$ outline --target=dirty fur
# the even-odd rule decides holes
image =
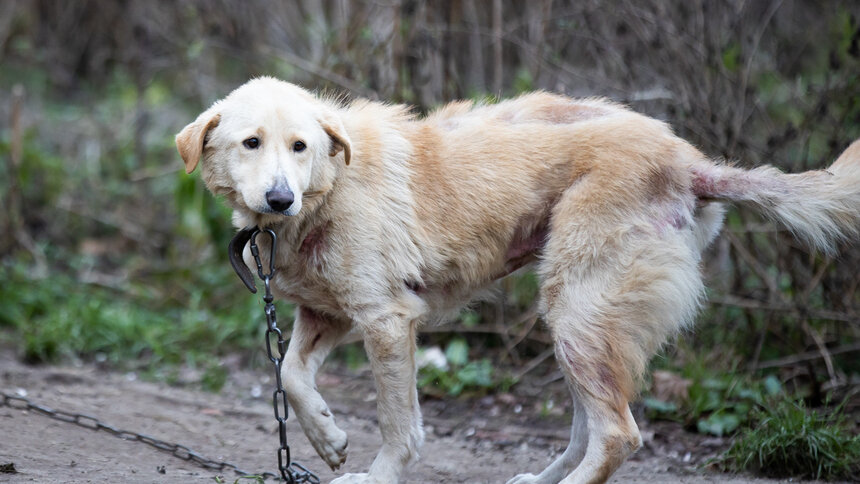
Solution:
[[[651,356],[675,333],[693,321],[705,292],[699,269],[701,253],[719,231],[723,217],[722,201],[747,204],[785,225],[811,246],[831,253],[840,242],[857,239],[860,216],[860,145],[856,141],[828,170],[787,175],[770,166],[746,170],[709,159],[678,137],[663,123],[601,99],[577,100],[540,91],[490,105],[455,102],[419,119],[405,106],[358,100],[346,104],[270,77],[249,81],[200,115],[177,135],[176,143],[189,174],[200,163],[207,188],[230,203],[236,228],[256,225],[277,231],[279,244],[273,287],[277,297],[299,304],[283,373],[291,407],[314,448],[333,469],[345,464],[348,440],[315,387],[314,376],[326,356],[350,330],[363,336],[377,385],[378,417],[384,445],[366,473],[341,475],[335,483],[396,483],[424,440],[416,387],[415,338],[421,326],[446,319],[497,279],[527,264],[535,265],[540,278],[540,310],[554,339],[556,358],[570,386],[574,410],[570,447],[541,473],[513,476],[509,484],[604,482],[642,442],[628,405]],[[296,201],[278,213],[268,203],[267,192],[289,189]],[[260,142],[253,150],[243,143],[251,137]],[[246,248],[245,261],[254,267]]]

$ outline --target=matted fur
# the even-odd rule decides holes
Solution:
[[[554,340],[557,359],[570,385],[574,411],[570,444],[565,453],[538,475],[521,474],[509,483],[603,483],[642,442],[628,406],[650,357],[671,336],[694,319],[704,292],[698,265],[702,251],[718,233],[724,216],[720,201],[747,203],[784,224],[811,245],[830,252],[842,240],[857,238],[860,215],[860,142],[855,142],[829,170],[786,175],[771,167],[744,170],[712,161],[672,133],[665,124],[600,99],[576,100],[540,91],[494,104],[452,103],[419,120],[406,107],[359,100],[346,105],[269,77],[250,81],[208,109],[176,136],[177,145],[189,174],[203,155],[202,171],[206,186],[233,206],[235,227],[254,225],[275,229],[279,238],[275,295],[299,304],[283,373],[291,407],[316,451],[334,469],[346,461],[347,439],[314,386],[314,375],[330,351],[349,330],[362,334],[377,384],[379,422],[384,444],[367,473],[340,476],[336,483],[397,483],[407,462],[416,457],[423,435],[415,378],[415,338],[420,326],[445,319],[494,281],[527,264],[536,263],[541,283],[541,311]],[[296,201],[278,213],[269,205],[268,191],[291,191]],[[252,136],[260,141],[255,149],[242,143]]]

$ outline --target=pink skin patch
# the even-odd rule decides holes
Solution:
[[[721,198],[730,188],[729,180],[723,179],[719,179],[712,174],[702,172],[697,170],[693,170],[692,185],[692,189],[697,198]]]
[[[305,306],[301,306],[299,310],[302,324],[311,332],[315,333],[315,335],[310,341],[305,343],[300,353],[302,360],[306,362],[307,355],[311,352],[323,335],[326,329],[327,323],[325,319],[317,312]]]
[[[514,238],[508,248],[506,255],[506,260],[509,261],[520,258],[524,256],[535,252],[544,246],[546,238],[549,232],[546,223],[542,223],[529,234]]]
[[[404,283],[409,290],[416,294],[422,294],[426,292],[426,287],[425,287],[416,281],[412,280],[404,280]]]
[[[561,342],[563,347],[562,352],[564,357],[571,369],[574,374],[581,374],[582,371],[577,362],[575,356],[576,353],[571,345],[568,341],[562,340]]]
[[[313,262],[319,267],[322,263],[322,255],[326,248],[326,234],[329,224],[327,223],[313,228],[306,236],[302,242],[299,249],[299,254],[303,255]]]
[[[744,171],[729,167],[715,167],[709,170],[698,167],[692,169],[692,191],[700,200],[721,199],[739,201],[747,201],[754,200],[765,205],[775,203],[782,198],[791,197],[794,191],[785,178],[780,176],[778,170],[756,170]]]
[[[661,210],[664,215],[653,222],[654,227],[658,230],[659,233],[664,233],[669,230],[681,230],[687,227],[690,222],[690,218],[689,214],[691,210],[684,207],[681,202],[675,202]]]
[[[768,179],[764,179],[753,172],[744,172],[740,173],[729,171],[719,171],[719,169],[705,170],[693,167],[692,172],[691,187],[694,195],[700,199],[706,199],[749,200],[752,194],[751,189],[753,185],[760,186],[772,186],[772,188],[780,188]]]
[[[504,269],[502,273],[495,275],[493,279],[497,279],[507,275],[535,260],[537,253],[544,247],[549,231],[548,223],[544,220],[529,232],[525,232],[523,228],[518,229],[506,252]]]
[[[318,313],[314,310],[306,306],[300,306],[300,316],[302,323],[308,327],[316,328],[324,324],[325,322],[324,318]]]
[[[619,391],[617,381],[613,372],[608,363],[598,364],[596,367],[587,363],[584,365],[580,364],[578,354],[568,341],[561,340],[563,358],[569,366],[573,377],[578,380],[589,392],[593,392],[599,397],[612,399],[616,398]],[[593,350],[588,353],[596,356],[594,358],[610,356],[606,353]]]
[[[682,214],[677,212],[672,214],[668,221],[670,226],[676,229],[681,229],[687,226],[687,222],[686,217]]]

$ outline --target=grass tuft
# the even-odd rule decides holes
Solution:
[[[723,465],[730,471],[751,471],[771,477],[799,477],[828,480],[855,479],[860,475],[860,436],[851,435],[840,408],[828,413],[807,409],[804,405],[784,400],[772,409],[758,410],[756,414],[759,423],[745,432],[724,455]]]

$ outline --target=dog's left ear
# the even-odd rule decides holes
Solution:
[[[189,174],[193,172],[198,163],[203,150],[208,132],[219,124],[221,115],[210,113],[211,110],[203,113],[193,122],[188,125],[176,136],[175,140],[177,148],[184,162],[186,171]]]
[[[329,151],[329,156],[336,156],[340,151],[344,151],[344,160],[346,165],[350,165],[351,155],[351,142],[341,121],[337,115],[333,113],[326,113],[321,117],[319,121],[322,127],[329,137],[331,141],[331,145]]]

